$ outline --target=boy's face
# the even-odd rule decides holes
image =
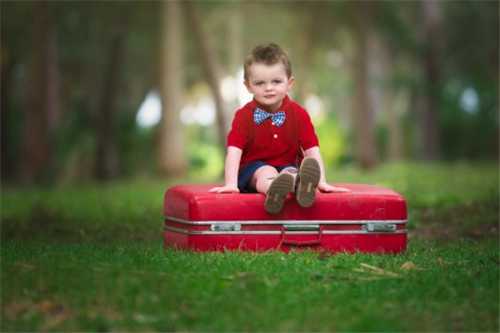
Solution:
[[[293,77],[288,78],[283,64],[279,63],[271,65],[268,65],[260,63],[254,63],[249,67],[248,78],[245,82],[245,85],[250,93],[253,94],[256,101],[263,106],[269,109],[269,111],[276,111],[281,105],[281,103],[293,85],[294,81]]]

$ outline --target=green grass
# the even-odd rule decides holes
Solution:
[[[146,331],[495,331],[499,330],[498,166],[493,164],[471,165],[462,164],[412,165],[386,165],[369,174],[351,169],[331,170],[329,176],[331,181],[375,183],[396,189],[408,198],[411,234],[407,252],[400,255],[337,254],[333,256],[311,252],[275,253],[199,253],[165,250],[161,248],[162,204],[164,189],[173,184],[153,181],[45,189],[4,189],[2,193],[2,242],[1,247],[2,331]]]
[[[395,256],[353,255],[320,256],[313,252],[285,254],[275,253],[255,254],[233,253],[202,254],[162,250],[158,245],[109,246],[24,244],[16,242],[9,242],[2,247],[2,285],[9,287],[4,292],[3,306],[4,316],[3,329],[30,331],[34,329],[93,330],[120,330],[283,331],[382,331],[473,331],[496,330],[498,307],[498,253],[495,244],[463,242],[442,246],[430,243],[412,243],[406,254]],[[363,264],[379,267],[390,275],[380,275],[364,268]],[[405,262],[412,262],[417,269],[405,270],[401,268]]]
[[[169,187],[172,183],[157,181],[144,181],[131,183],[114,183],[103,185],[96,184],[52,189],[27,188],[23,189],[4,190],[2,194],[2,230],[4,239],[13,237],[40,240],[48,240],[56,238],[66,241],[89,241],[96,242],[120,240],[151,240],[158,237],[161,230],[163,195],[165,189]]]

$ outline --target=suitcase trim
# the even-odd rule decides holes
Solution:
[[[338,224],[342,225],[357,224],[355,225],[363,224],[376,223],[399,224],[406,224],[408,220],[407,219],[401,220],[223,220],[201,221],[191,221],[171,216],[165,216],[165,221],[171,221],[183,224],[194,225],[210,225],[218,223],[233,223],[243,225],[260,225],[273,224],[271,225],[280,224]]]
[[[193,230],[188,230],[180,228],[169,226],[165,226],[163,231],[169,231],[189,235],[278,235],[282,234],[291,235],[300,235],[309,234],[314,235],[319,233],[316,231],[278,231],[274,230],[264,231],[259,230],[257,231],[253,230],[237,231],[215,231]],[[374,235],[381,234],[385,235],[400,234],[406,234],[408,229],[398,229],[398,230],[387,232],[374,232],[366,230],[324,230],[320,233],[327,235],[348,234],[348,235],[355,234],[363,234]]]

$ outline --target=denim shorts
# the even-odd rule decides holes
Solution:
[[[241,193],[254,193],[257,191],[252,187],[250,183],[253,175],[260,167],[265,166],[270,164],[260,161],[255,161],[250,163],[241,170],[238,175],[238,187]],[[284,169],[290,167],[296,167],[296,165],[290,164],[291,165],[279,166],[273,166],[279,173]]]

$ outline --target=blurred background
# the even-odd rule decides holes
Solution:
[[[291,96],[308,109],[320,139],[322,153],[328,168],[357,168],[371,170],[385,163],[403,161],[498,161],[499,6],[497,1],[422,1],[394,1],[264,1],[14,1],[1,3],[1,177],[4,184],[37,184],[48,185],[139,178],[164,178],[193,177],[210,181],[222,179],[225,138],[235,110],[251,99],[243,86],[242,65],[244,58],[256,44],[276,42],[290,54],[296,83]]]

